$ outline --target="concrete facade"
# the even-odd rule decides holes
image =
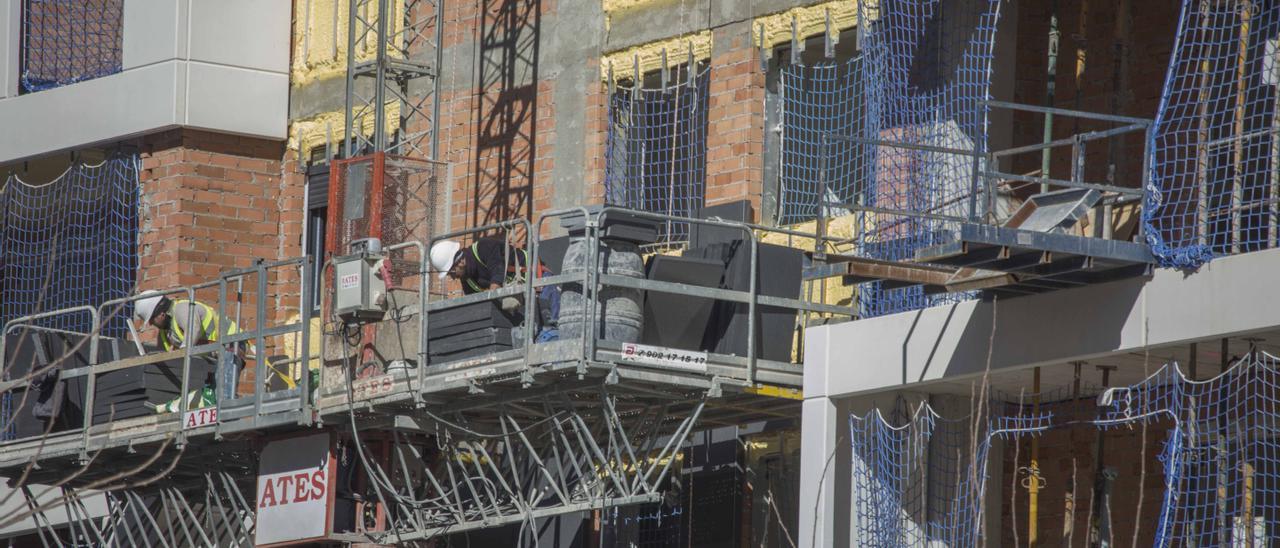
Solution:
[[[17,95],[19,35],[15,30],[21,1],[8,0],[0,17],[0,68],[6,68],[0,102],[0,118],[22,131],[7,131],[0,139],[0,164],[78,148],[109,144],[129,138],[181,127],[281,140],[286,131],[288,82],[289,1],[229,2],[130,0],[124,3],[123,70],[113,75],[31,94]]]
[[[1072,380],[1072,363],[1088,362],[1120,366],[1111,379],[1111,386],[1136,383],[1169,361],[1190,362],[1184,349],[1194,342],[1216,345],[1221,339],[1251,336],[1272,341],[1280,331],[1280,297],[1266,273],[1280,269],[1280,249],[1217,259],[1192,273],[1161,269],[1149,278],[1139,278],[1003,301],[974,301],[807,330],[803,423],[805,444],[802,500],[819,500],[812,513],[802,507],[801,528],[820,532],[808,546],[841,545],[849,502],[848,480],[836,474],[825,460],[848,453],[848,413],[902,393],[971,394],[987,374],[992,387],[1014,392],[1031,386],[1030,369],[1040,367],[1045,386],[1065,386]],[[1133,439],[1111,445],[1113,463],[1143,446]],[[1159,488],[1147,500],[1158,500]],[[1150,439],[1157,439],[1160,430],[1153,430]],[[1097,374],[1089,371],[1089,378],[1096,382]]]

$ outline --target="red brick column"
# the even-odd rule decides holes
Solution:
[[[746,23],[724,26],[715,30],[710,80],[708,117],[706,205],[710,206],[743,199],[750,199],[755,210],[759,212],[763,186],[763,161],[765,76],[761,70],[758,49],[752,45]]]

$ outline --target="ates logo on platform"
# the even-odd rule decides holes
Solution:
[[[260,546],[296,543],[318,539],[327,535],[330,520],[333,480],[333,464],[330,435],[326,433],[275,440],[268,443],[262,452],[257,483],[255,544]]]
[[[340,277],[339,283],[340,289],[350,289],[358,287],[360,283],[360,274],[348,274]]]
[[[183,429],[188,429],[215,424],[217,421],[217,407],[208,407],[186,412],[183,419]]]

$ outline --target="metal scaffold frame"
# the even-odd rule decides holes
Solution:
[[[344,330],[311,333],[310,261],[302,257],[228,272],[211,282],[166,291],[187,299],[216,293],[216,311],[244,326],[240,334],[224,334],[217,343],[111,361],[89,360],[88,366],[61,370],[65,378],[93,378],[107,373],[178,360],[187,376],[193,358],[223,354],[226,344],[251,341],[262,349],[273,336],[300,339],[290,356],[271,365],[318,364],[323,374],[313,391],[309,374],[300,374],[295,388],[270,390],[257,381],[253,395],[216,402],[216,419],[209,425],[186,426],[184,411],[105,421],[86,410],[85,426],[0,444],[0,471],[31,484],[56,482],[71,474],[67,488],[85,489],[168,443],[183,450],[173,462],[196,469],[228,462],[250,463],[238,473],[252,476],[253,457],[262,440],[320,427],[337,431],[340,446],[360,449],[359,465],[380,519],[334,536],[334,540],[383,539],[412,530],[426,535],[515,523],[561,513],[659,500],[690,433],[696,428],[793,416],[802,379],[801,363],[768,360],[756,355],[757,319],[763,307],[793,311],[800,325],[819,318],[853,318],[850,308],[760,294],[758,247],[762,233],[775,232],[799,239],[813,239],[815,234],[727,221],[675,217],[610,207],[594,213],[579,207],[547,213],[534,222],[521,219],[434,236],[428,241],[505,231],[511,238],[542,234],[546,222],[584,215],[586,249],[598,249],[611,218],[626,216],[741,232],[753,271],[748,289],[742,291],[633,278],[587,269],[553,275],[540,274],[502,288],[461,297],[435,297],[423,241],[407,241],[382,250],[416,266],[401,279],[417,302],[397,301],[391,323],[411,326],[405,335],[420,343],[406,357],[408,368],[393,367],[391,358],[374,376],[359,376],[346,351],[338,352]],[[746,356],[707,353],[705,368],[671,368],[625,359],[620,342],[604,340],[595,304],[606,287],[623,287],[732,303],[749,313]],[[591,335],[535,344],[532,326],[522,332],[522,348],[444,363],[429,363],[427,328],[434,316],[451,308],[522,295],[525,303],[535,302],[538,288],[577,283],[586,289],[582,312]],[[278,272],[305,280],[301,295],[269,296]],[[292,310],[296,298],[300,315],[290,321],[265,321],[280,314],[267,308],[268,299]],[[133,297],[102,304],[92,312],[107,318]],[[262,298],[240,311],[237,304],[253,282]],[[42,314],[9,322],[4,332],[20,331]],[[539,261],[541,239],[526,239],[531,261]],[[5,382],[0,389],[26,389],[32,377]],[[89,357],[98,355],[99,337],[85,337]],[[185,490],[198,479],[185,475],[171,483]],[[110,461],[113,466],[90,466],[84,474],[74,471],[88,463]],[[269,377],[268,365],[258,363],[257,380]],[[444,487],[450,484],[467,489],[465,497]],[[71,308],[44,315],[86,312]],[[338,319],[326,307],[328,326]],[[183,377],[182,394],[194,388]],[[179,410],[195,410],[190,398]],[[317,350],[309,339],[323,338]]]
[[[252,546],[255,523],[254,507],[244,487],[227,471],[210,471],[201,475],[198,481],[180,486],[171,485],[103,492],[62,488],[60,496],[51,503],[38,497],[27,486],[21,489],[27,507],[26,514],[37,525],[35,533],[42,546],[101,546],[105,547]],[[85,500],[99,496],[105,501],[106,511],[103,515],[93,512]],[[58,527],[53,525],[62,522],[71,526]]]
[[[347,52],[344,158],[367,152],[384,152],[398,155],[434,159],[438,157],[438,136],[437,127],[440,105],[438,90],[439,71],[442,64],[443,0],[350,0]],[[399,119],[389,125],[387,105],[396,103]],[[356,52],[373,49],[373,59],[364,60]],[[374,118],[370,134],[365,134],[369,116]]]

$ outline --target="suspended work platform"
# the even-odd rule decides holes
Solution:
[[[220,498],[254,500],[254,481],[268,475],[267,453],[276,441],[323,436],[336,474],[349,479],[329,505],[324,540],[343,542],[399,542],[601,507],[658,501],[681,465],[683,447],[694,430],[798,416],[803,373],[801,332],[811,317],[852,317],[851,309],[800,298],[802,251],[759,242],[767,228],[731,221],[680,218],[612,208],[592,211],[576,208],[529,221],[517,220],[392,244],[356,257],[387,286],[382,296],[366,301],[382,312],[357,322],[333,312],[342,256],[322,264],[321,287],[312,288],[314,264],[306,257],[230,271],[208,283],[165,291],[174,298],[204,301],[240,328],[234,333],[222,321],[218,341],[163,353],[148,345],[144,335],[132,331],[128,340],[91,335],[104,318],[125,313],[136,298],[15,319],[4,326],[0,359],[26,366],[10,369],[3,386],[15,396],[5,420],[21,424],[18,434],[0,442],[0,473],[14,485],[61,484],[72,502],[104,490],[117,512],[153,511],[154,530],[183,545],[183,535],[214,522],[237,522],[237,538],[255,533],[253,516],[211,516],[197,499],[217,484]],[[528,255],[528,264],[557,265],[488,291],[458,297],[430,270],[425,250],[443,239],[474,241],[481,237],[498,239]],[[721,231],[699,235],[720,242],[705,249],[667,245],[662,251],[616,240],[615,216],[633,225],[683,223]],[[220,378],[233,344],[252,345],[236,398],[211,389],[212,402],[198,395],[207,378]],[[513,297],[521,304],[506,328],[483,326],[475,337],[509,332],[501,344],[468,348],[476,321],[459,321],[457,312],[480,310],[498,320],[500,302]],[[530,306],[551,286],[564,292],[557,339],[534,339],[544,321]],[[567,239],[573,259],[557,257],[550,239],[538,239],[544,219],[576,215],[582,226]],[[93,318],[87,333],[57,332],[64,356],[42,354],[55,335],[41,325],[46,318],[83,311]],[[610,316],[622,297],[652,332],[620,341]],[[140,523],[134,518],[83,528],[82,539],[121,538]],[[40,419],[31,412],[50,379],[63,390],[53,419]],[[646,268],[582,267],[615,264],[623,256],[652,263]],[[313,322],[313,292],[321,291],[322,312]],[[791,263],[794,279],[776,275]],[[707,333],[686,337],[697,326],[707,326]],[[255,507],[241,504],[230,510],[243,514]],[[281,279],[303,280],[300,288]]]
[[[1006,284],[987,288],[998,294],[1016,295],[1028,294],[1110,281],[1149,274],[1154,265],[1154,258],[1147,244],[975,224],[962,224],[954,242],[917,250],[916,260],[925,263],[965,268],[977,268],[1007,274]]]

